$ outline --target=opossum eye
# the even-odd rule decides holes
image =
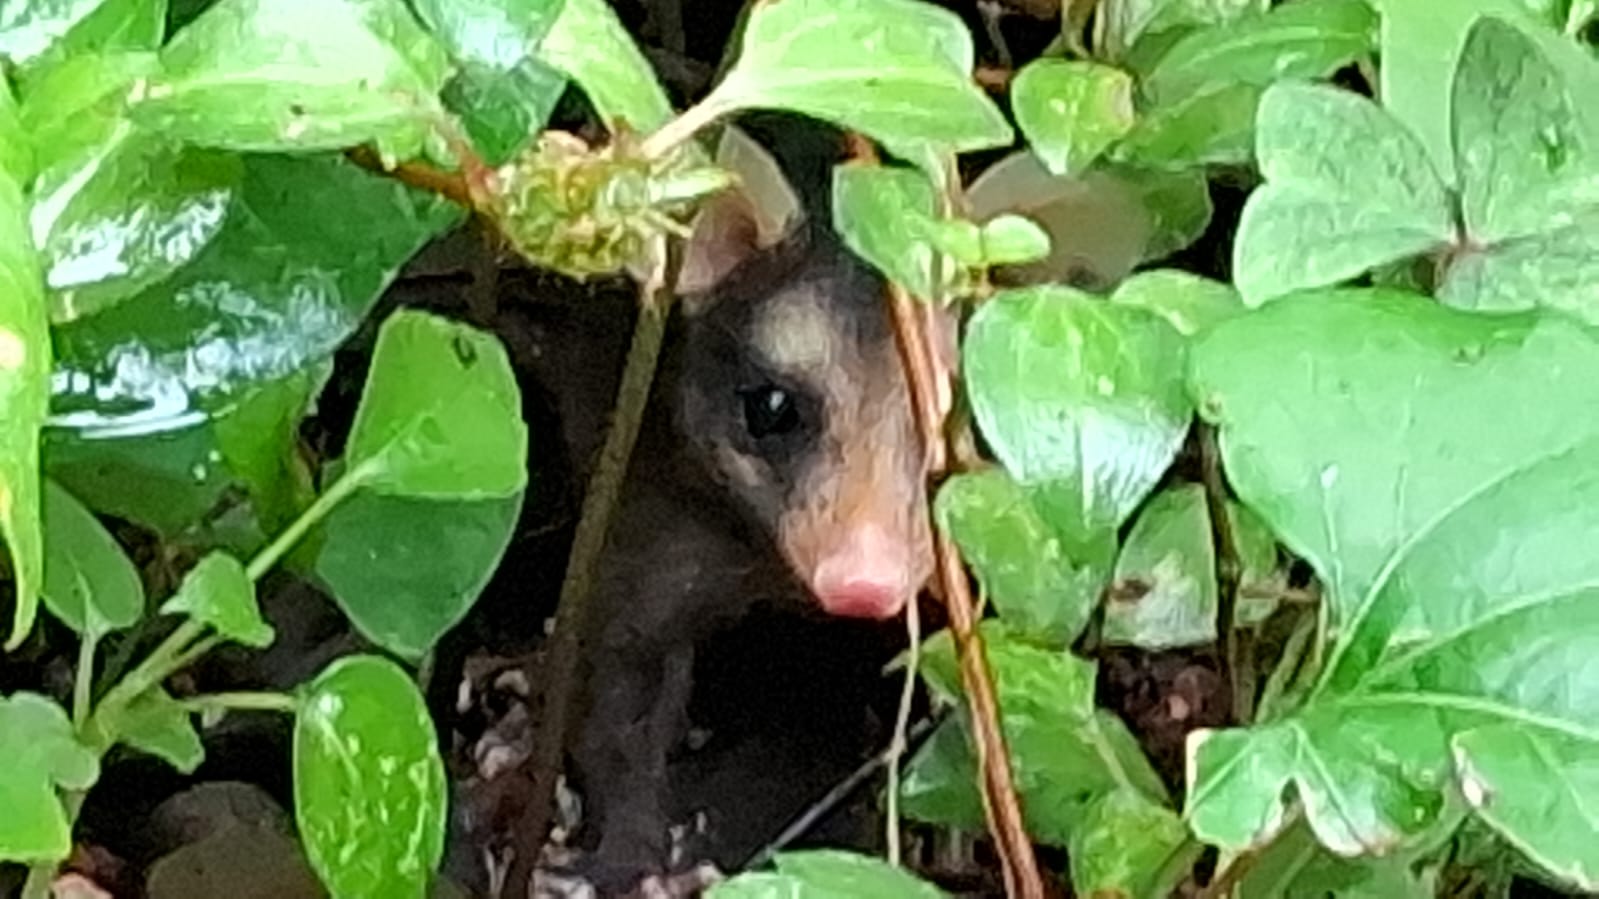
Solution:
[[[752,437],[759,439],[793,430],[799,423],[799,417],[794,400],[790,393],[774,385],[766,385],[758,388],[742,391],[746,428]]]

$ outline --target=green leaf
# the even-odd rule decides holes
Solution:
[[[40,73],[71,59],[88,54],[134,50],[151,51],[158,49],[165,32],[167,8],[167,0],[101,0],[94,11],[80,19],[44,52],[30,62],[21,79],[25,83],[29,83]]]
[[[1263,88],[1283,79],[1304,80],[1322,78],[1374,50],[1378,19],[1366,0],[1290,0],[1262,13],[1195,31],[1175,42],[1140,84],[1144,92],[1156,105],[1180,101],[1209,86],[1224,84],[1246,84]]]
[[[93,515],[74,496],[53,481],[44,482],[43,514],[45,555],[43,597],[49,612],[80,634],[91,633],[99,635],[130,627],[141,619],[145,609],[145,592],[139,574],[122,548]]]
[[[935,296],[941,282],[933,271],[934,248],[929,236],[940,224],[933,185],[921,171],[908,167],[850,164],[833,168],[832,204],[835,227],[848,248],[893,281],[905,287],[914,296],[926,298]]]
[[[438,95],[448,77],[448,58],[399,0],[222,0],[174,36],[162,51],[163,70],[130,110],[135,120],[171,137],[206,146],[248,151],[338,149],[375,140],[390,154],[402,158],[417,154],[439,114]]]
[[[1090,800],[1068,846],[1073,888],[1079,896],[1169,897],[1187,875],[1203,847],[1190,841],[1187,829],[1177,814],[1134,791],[1116,790]]]
[[[424,500],[359,492],[331,512],[324,525],[324,536],[315,569],[360,632],[383,648],[413,660],[428,652],[440,637],[464,617],[483,590],[510,543],[522,504],[522,494],[484,501]]]
[[[955,13],[917,0],[786,0],[755,6],[749,15],[737,62],[702,104],[719,115],[755,108],[777,108],[804,114],[871,137],[900,155],[916,158],[916,147],[932,145],[946,152],[966,152],[1010,144],[1014,134],[1001,112],[971,80],[974,56],[970,33]]]
[[[1528,853],[1542,867],[1565,881],[1592,891],[1599,882],[1599,855],[1594,846],[1594,835],[1599,832],[1599,813],[1591,799],[1599,794],[1599,741],[1574,737],[1554,731],[1528,728],[1518,722],[1505,722],[1457,734],[1453,743],[1466,796],[1482,817],[1510,843]]]
[[[306,369],[280,381],[269,383],[243,398],[237,407],[211,421],[216,447],[226,471],[245,486],[263,530],[274,534],[287,527],[314,498],[310,472],[298,451],[299,425],[332,372],[331,363]]]
[[[1194,27],[1228,22],[1253,12],[1262,12],[1269,8],[1269,0],[1109,0],[1100,7],[1105,20],[1104,52],[1112,59],[1120,59],[1146,36],[1158,37],[1165,33],[1181,32]]]
[[[1069,646],[1081,632],[1096,605],[1106,580],[1114,545],[1112,534],[1106,534],[1088,557],[1070,555],[1045,523],[1022,488],[1002,470],[955,475],[940,490],[934,507],[939,525],[958,545],[963,558],[972,566],[987,597],[1009,627],[1029,637],[1060,647]]]
[[[1562,75],[1520,31],[1497,19],[1483,18],[1469,31],[1452,90],[1454,162],[1460,178],[1462,220],[1473,241],[1484,245],[1549,230],[1578,212],[1599,210],[1599,151],[1586,141]]]
[[[1010,90],[1017,123],[1030,146],[1049,170],[1058,175],[1075,175],[1087,169],[1110,145],[1131,130],[1134,119],[1131,76],[1122,71],[1099,63],[1042,58],[1029,63],[1018,72]]]
[[[1049,235],[1038,225],[1029,219],[1018,215],[1004,214],[985,222],[980,229],[983,264],[991,266],[1019,264],[1035,261],[1047,256],[1051,248]]]
[[[1160,269],[1138,272],[1118,286],[1110,298],[1111,302],[1147,309],[1161,316],[1175,329],[1186,337],[1193,337],[1207,329],[1245,311],[1241,298],[1231,286],[1178,269]]]
[[[0,420],[5,423],[0,429],[0,535],[11,560],[15,596],[12,631],[4,649],[15,649],[30,632],[37,609],[43,567],[39,435],[47,413],[52,365],[52,342],[48,324],[42,274],[27,227],[27,203],[21,185],[8,173],[0,173]],[[23,139],[16,130],[0,134],[0,145]]]
[[[1092,543],[1123,522],[1154,485],[1176,454],[1191,417],[1191,404],[1183,388],[1184,344],[1182,338],[1157,316],[1140,309],[1114,305],[1067,287],[1044,287],[1003,292],[982,305],[972,317],[961,354],[977,423],[1003,465],[1031,495],[1046,523],[1073,548]]]
[[[1550,231],[1485,248],[1469,250],[1453,258],[1438,289],[1439,300],[1458,308],[1491,312],[1524,310],[1540,306],[1563,310],[1592,323],[1599,323],[1599,239],[1599,207],[1581,215],[1553,219]]]
[[[1197,88],[1177,101],[1157,105],[1142,112],[1131,131],[1112,149],[1111,157],[1119,161],[1145,168],[1172,171],[1187,171],[1198,166],[1247,164],[1253,160],[1256,112],[1263,89],[1254,85],[1226,82]]]
[[[1222,325],[1195,347],[1194,386],[1208,415],[1219,421],[1223,461],[1236,493],[1315,569],[1328,588],[1328,646],[1320,679],[1301,709],[1264,727],[1191,736],[1189,814],[1196,835],[1232,850],[1267,836],[1283,815],[1283,790],[1293,784],[1319,841],[1340,855],[1387,851],[1423,835],[1455,790],[1471,796],[1516,770],[1560,770],[1538,790],[1537,812],[1506,813],[1525,851],[1584,889],[1594,889],[1599,835],[1592,816],[1554,814],[1545,797],[1581,790],[1599,761],[1599,694],[1581,672],[1599,648],[1599,570],[1589,548],[1599,536],[1599,398],[1579,386],[1599,375],[1599,340],[1565,316],[1536,313],[1476,317],[1393,291],[1327,291],[1285,300]],[[1533,750],[1541,744],[1554,749],[1558,766]],[[1509,728],[1525,740],[1501,740]]]
[[[204,760],[204,748],[191,720],[189,712],[161,688],[151,688],[125,705],[113,703],[104,707],[104,714],[96,717],[113,738],[133,748],[166,761],[181,773],[192,774]]]
[[[488,65],[502,72],[514,69],[526,59],[547,32],[564,6],[564,0],[420,0],[412,0],[417,15],[456,59]]]
[[[903,870],[874,857],[836,850],[810,850],[777,854],[773,860],[776,872],[747,872],[712,886],[706,893],[707,899],[898,899],[938,899],[945,896],[943,892]]]
[[[1165,788],[1121,719],[1094,706],[1096,665],[1062,650],[1041,648],[1016,637],[1003,623],[991,621],[982,626],[988,659],[992,668],[1004,730],[1030,833],[1044,843],[1065,847],[1073,837],[1086,801],[1110,791],[1129,790],[1160,804],[1166,802]],[[976,764],[963,708],[954,721],[960,738],[934,739],[914,760],[903,785],[906,814],[968,828],[983,827]],[[934,692],[951,702],[962,695],[953,646],[949,631],[941,631],[924,644],[921,673]],[[939,820],[928,812],[976,810],[975,820]]]
[[[1234,625],[1247,627],[1261,624],[1275,612],[1280,603],[1275,596],[1287,590],[1287,573],[1279,567],[1276,538],[1260,517],[1246,507],[1230,500],[1227,504],[1230,525],[1241,568],[1235,606]]]
[[[16,65],[26,64],[47,51],[79,22],[104,4],[107,0],[32,0],[32,2],[8,3],[0,11],[0,55]]]
[[[1111,170],[1124,182],[1135,190],[1150,221],[1150,234],[1144,247],[1142,261],[1159,260],[1188,247],[1200,238],[1208,228],[1213,211],[1209,190],[1209,182],[1204,171],[1197,168],[1184,171],[1140,171],[1136,167],[1114,166]]]
[[[535,58],[530,58],[505,73],[481,63],[464,62],[443,91],[442,99],[447,107],[461,118],[474,147],[488,164],[497,166],[510,160],[532,143],[545,125],[567,86],[566,76]]]
[[[19,106],[9,84],[0,80],[0,134],[6,138],[0,141],[0,176],[19,184],[30,184],[34,174],[34,160],[30,142],[20,137],[29,133],[20,117]]]
[[[561,10],[538,49],[541,61],[564,73],[579,85],[598,113],[614,128],[619,122],[640,133],[658,129],[675,115],[670,102],[651,65],[606,0],[563,0]]]
[[[522,417],[519,392],[503,345],[491,334],[423,312],[402,310],[389,317],[380,329],[368,377],[347,444],[347,476],[380,493],[439,499],[485,499],[506,497],[521,491],[526,485],[527,433]]]
[[[99,779],[99,764],[96,755],[77,741],[65,711],[54,702],[38,694],[21,692],[0,698],[0,754],[7,762],[0,770],[0,798],[7,813],[0,816],[0,859],[21,862],[56,862],[65,859],[71,850],[70,824],[55,787],[84,791]]]
[[[274,629],[261,616],[253,584],[242,563],[228,553],[218,551],[203,557],[185,576],[178,590],[161,608],[161,614],[186,614],[215,628],[223,637],[256,649],[269,646],[275,637]]]
[[[1203,487],[1194,483],[1157,493],[1135,520],[1115,565],[1113,584],[1105,609],[1103,635],[1106,642],[1159,650],[1207,643],[1215,639],[1218,600],[1211,526]]]
[[[189,425],[232,407],[241,395],[322,362],[351,335],[402,264],[430,238],[459,219],[460,212],[450,204],[364,172],[340,159],[251,157],[224,229],[189,266],[134,298],[101,313],[53,330],[59,360],[52,424],[97,436],[150,433]]]
[[[1430,166],[1423,148],[1407,131],[1372,102],[1353,93],[1332,87],[1285,83],[1270,88],[1263,97],[1258,115],[1257,154],[1267,183],[1249,197],[1240,220],[1234,254],[1235,281],[1246,302],[1253,306],[1295,290],[1334,284],[1379,265],[1449,245],[1455,236],[1451,200]]]
[[[1451,150],[1451,88],[1468,31],[1481,16],[1490,15],[1519,28],[1568,76],[1573,96],[1592,96],[1599,91],[1599,72],[1594,71],[1591,54],[1529,14],[1520,0],[1436,0],[1422,4],[1406,0],[1373,0],[1382,13],[1380,56],[1382,60],[1378,90],[1386,109],[1418,136],[1440,176],[1448,183],[1455,182],[1454,159]],[[1575,112],[1590,139],[1599,138],[1599,113],[1582,104]]]
[[[376,656],[353,656],[334,661],[307,687],[296,719],[294,741],[294,786],[296,819],[311,865],[331,893],[340,896],[386,896],[423,895],[442,857],[446,823],[447,784],[434,727],[421,694],[405,672],[392,662]]]
[[[1434,899],[1439,893],[1435,878],[1419,876],[1411,870],[1414,862],[1409,853],[1389,858],[1342,858],[1318,846],[1311,830],[1300,821],[1268,846],[1239,881],[1237,899]]]

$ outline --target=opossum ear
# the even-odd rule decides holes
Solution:
[[[779,242],[800,216],[800,201],[772,156],[756,142],[730,125],[723,129],[716,164],[734,173],[739,183],[709,200],[696,218],[686,249],[676,289],[693,312],[698,311],[705,293],[750,256]]]

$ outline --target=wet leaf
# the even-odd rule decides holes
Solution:
[[[1155,312],[1186,337],[1193,337],[1205,330],[1247,310],[1232,286],[1178,269],[1158,269],[1138,272],[1120,284],[1110,298],[1113,303],[1139,307]]]
[[[1203,847],[1190,841],[1187,829],[1177,814],[1138,792],[1117,789],[1089,801],[1068,848],[1073,886],[1079,896],[1169,897],[1185,877]]]
[[[1127,73],[1099,63],[1042,58],[1025,65],[1017,74],[1010,90],[1016,121],[1032,150],[1053,174],[1074,175],[1086,170],[1105,149],[1131,129],[1134,119],[1132,98],[1133,82]]]
[[[0,538],[11,561],[15,600],[11,634],[4,648],[13,650],[30,633],[36,615],[43,568],[39,435],[47,413],[52,354],[42,273],[27,227],[27,203],[20,183],[8,173],[0,173],[0,420],[5,423],[0,429]],[[20,141],[20,133],[0,133],[0,144]]]
[[[1181,336],[1151,312],[1112,304],[1067,287],[1044,287],[1004,292],[983,304],[973,316],[961,351],[975,415],[982,432],[1007,470],[1027,490],[1048,525],[1071,546],[1089,545],[1128,517],[1173,459],[1187,428],[1192,408],[1182,385],[1185,348]]]
[[[398,159],[417,154],[439,114],[438,95],[448,75],[448,56],[399,0],[221,0],[176,34],[162,51],[162,71],[130,110],[136,121],[168,136],[200,145],[246,151],[339,149],[373,140]]]
[[[1599,654],[1599,570],[1587,549],[1599,535],[1599,399],[1580,386],[1599,376],[1599,341],[1571,319],[1547,313],[1471,316],[1398,291],[1334,290],[1287,299],[1219,326],[1194,349],[1194,381],[1207,415],[1218,420],[1224,464],[1238,495],[1313,566],[1328,589],[1331,642],[1320,679],[1300,709],[1263,727],[1196,734],[1190,740],[1189,820],[1198,836],[1227,848],[1242,848],[1266,836],[1283,817],[1283,789],[1293,786],[1321,843],[1341,855],[1388,851],[1424,833],[1454,789],[1472,795],[1472,772],[1545,767],[1533,744],[1558,745],[1572,788],[1599,762],[1599,689],[1585,671]],[[1542,806],[1517,821],[1524,847],[1580,887],[1592,889],[1599,835],[1592,819],[1551,814]],[[1527,739],[1509,742],[1466,734],[1511,728]]]
[[[1165,788],[1121,719],[1094,706],[1096,665],[1064,650],[1043,648],[1024,641],[1001,622],[989,621],[982,628],[1002,714],[1003,726],[1030,833],[1045,844],[1066,846],[1079,825],[1085,802],[1110,791],[1128,789],[1160,804],[1166,801]],[[914,760],[902,787],[907,815],[971,829],[983,828],[976,774],[977,769],[963,707],[953,722],[960,736],[933,740]],[[921,674],[940,697],[955,702],[962,693],[949,631],[941,631],[925,643]],[[937,819],[931,812],[976,810],[976,820]]]
[[[465,62],[444,89],[443,100],[446,106],[461,118],[474,147],[491,166],[503,164],[528,147],[541,131],[567,86],[567,77],[535,58],[529,58],[509,71],[501,72],[481,63]]]
[[[328,890],[338,896],[423,895],[442,857],[446,822],[447,785],[434,727],[420,692],[402,669],[386,659],[369,655],[347,657],[333,662],[306,688],[294,728],[294,784],[296,820],[310,863]]]
[[[145,612],[145,592],[139,574],[122,548],[93,515],[72,494],[51,480],[44,484],[43,518],[45,555],[43,597],[48,611],[79,634],[90,633],[101,635],[133,626]]]
[[[1246,302],[1253,306],[1295,290],[1333,284],[1353,277],[1373,267],[1449,245],[1455,236],[1451,201],[1428,161],[1423,147],[1399,124],[1368,99],[1334,87],[1285,83],[1270,88],[1263,97],[1258,116],[1257,155],[1267,183],[1250,195],[1240,221],[1234,251],[1234,279]]]
[[[204,748],[191,720],[190,713],[161,688],[151,688],[125,705],[113,703],[106,705],[96,719],[115,739],[135,749],[166,761],[181,773],[192,774],[204,760]]]
[[[261,616],[252,580],[241,563],[230,554],[218,551],[205,556],[186,574],[177,591],[161,608],[161,614],[186,614],[209,625],[225,638],[258,649],[270,645],[275,636],[274,629]]]
[[[930,236],[939,225],[934,187],[922,172],[908,167],[851,164],[834,167],[832,193],[835,227],[848,248],[916,297],[934,297],[940,283],[933,270],[934,248]]]
[[[1090,553],[1070,554],[1045,523],[1022,488],[1002,470],[955,475],[940,489],[935,506],[939,526],[958,544],[962,556],[976,573],[985,595],[1009,627],[1029,637],[1060,647],[1069,646],[1081,632],[1099,600],[1114,549],[1113,535],[1106,533]]]
[[[488,582],[509,545],[522,504],[522,495],[485,500],[426,500],[359,492],[332,511],[324,525],[324,534],[315,569],[360,632],[385,649],[412,660],[420,657],[467,614]]]
[[[1158,493],[1137,516],[1117,558],[1110,595],[1105,606],[1103,634],[1107,642],[1155,650],[1203,644],[1215,640],[1218,602],[1213,539],[1203,486],[1188,484]]]
[[[1175,43],[1140,83],[1143,91],[1157,105],[1179,101],[1203,89],[1219,84],[1242,84],[1264,87],[1281,80],[1304,80],[1322,78],[1374,50],[1379,20],[1366,0],[1291,0],[1263,12],[1192,32]]]
[[[934,886],[918,879],[906,871],[874,857],[836,850],[808,850],[777,854],[773,859],[775,872],[747,872],[715,885],[706,892],[708,899],[880,899],[937,899],[946,895]]]
[[[67,60],[87,54],[134,50],[153,51],[160,46],[165,30],[168,0],[101,0],[93,11],[80,19],[44,52],[32,60],[20,77],[25,85],[42,72]]]
[[[778,108],[808,115],[866,135],[911,158],[918,158],[917,147],[932,145],[946,152],[966,152],[1009,144],[1014,136],[1002,113],[972,81],[974,54],[970,33],[955,13],[917,0],[788,0],[752,8],[736,63],[703,103],[722,114],[757,108]]]
[[[0,796],[4,796],[7,813],[0,816],[0,859],[21,862],[55,862],[66,858],[72,846],[69,822],[55,788],[86,789],[98,780],[100,769],[96,756],[76,740],[66,712],[54,702],[35,693],[19,692],[0,699],[0,754],[7,762],[0,770]]]
[[[52,424],[98,436],[121,436],[181,428],[232,406],[240,395],[324,361],[351,334],[406,259],[460,215],[454,207],[334,159],[250,157],[238,196],[222,231],[191,264],[127,302],[53,331],[58,356]]]
[[[526,486],[527,430],[521,416],[520,396],[504,347],[494,335],[423,312],[402,310],[389,317],[380,329],[368,377],[350,434],[345,458],[349,476],[378,493],[421,498],[475,500],[502,498],[519,492]]]
[[[600,115],[614,126],[618,121],[637,132],[655,131],[673,117],[674,110],[651,65],[606,0],[562,0],[561,10],[537,50],[541,61],[564,73],[577,83]]]
[[[331,374],[331,363],[310,367],[282,380],[267,384],[243,398],[237,407],[211,420],[210,427],[215,439],[215,455],[220,455],[223,476],[230,476],[245,487],[262,530],[274,534],[287,527],[314,498],[310,472],[298,449],[300,423]]]

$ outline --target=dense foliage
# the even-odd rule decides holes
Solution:
[[[193,771],[204,755],[193,715],[225,707],[277,708],[295,716],[296,819],[310,862],[336,896],[422,895],[441,858],[447,789],[432,727],[410,672],[378,655],[339,659],[294,695],[172,696],[164,681],[219,644],[270,645],[255,588],[279,564],[316,575],[363,635],[401,660],[418,661],[466,614],[506,549],[526,488],[527,433],[505,351],[491,335],[418,311],[385,320],[343,458],[313,465],[297,448],[296,431],[328,379],[333,352],[353,334],[402,263],[473,210],[491,217],[531,261],[569,274],[654,273],[698,200],[728,184],[697,137],[739,111],[786,108],[871,137],[887,159],[836,170],[834,224],[853,249],[922,301],[962,304],[964,394],[994,465],[954,475],[939,488],[935,517],[969,561],[992,613],[982,625],[1028,825],[1036,842],[1066,848],[1077,893],[1164,897],[1218,849],[1215,883],[1234,896],[1431,896],[1461,886],[1501,896],[1514,876],[1599,891],[1599,410],[1599,77],[1587,0],[1116,0],[1064,4],[1058,40],[1008,80],[1008,115],[973,79],[973,38],[958,16],[920,0],[774,0],[753,6],[715,87],[681,115],[603,0],[217,0],[26,0],[0,11],[0,533],[7,548],[12,652],[36,635],[40,606],[82,641],[71,702],[28,691],[0,696],[0,859],[34,865],[36,895],[71,849],[74,818],[109,749],[120,744]],[[1096,706],[1094,646],[1180,647],[1223,646],[1236,726],[1189,734],[1186,796],[1171,795],[1122,719]],[[717,887],[720,895],[934,896],[934,888],[862,856],[801,853]],[[984,823],[964,707],[913,758],[900,795],[909,817],[979,831]],[[1207,233],[1216,178],[1254,184],[1232,240],[1231,284],[1159,264]],[[128,555],[97,515],[133,522],[197,560],[170,597],[148,597]],[[614,139],[600,148],[543,128],[569,86],[583,94]],[[456,176],[463,192],[445,196],[349,162],[351,151]],[[946,701],[960,696],[953,640],[940,632],[922,647],[920,675]],[[1066,285],[1063,256],[1094,229],[1103,294]],[[103,667],[101,647],[155,637],[155,646],[125,667]],[[956,155],[1014,150],[962,185]],[[1185,443],[1199,445],[1207,478],[1174,469]]]

